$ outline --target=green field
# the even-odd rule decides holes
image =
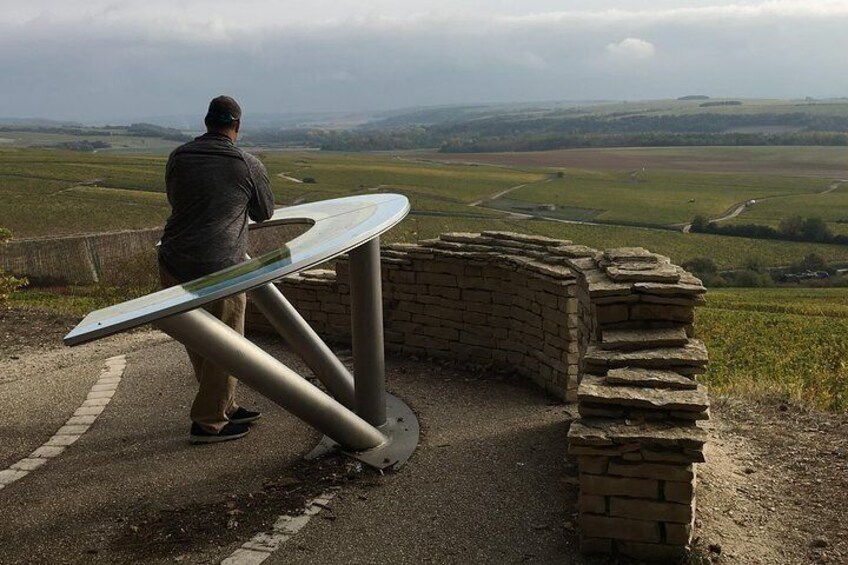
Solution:
[[[89,141],[102,141],[110,144],[111,148],[98,149],[98,153],[136,153],[166,155],[177,146],[178,142],[152,137],[143,137],[127,135],[111,135],[107,136],[93,135],[89,136],[81,135],[72,135],[64,133],[50,133],[42,131],[10,130],[0,131],[0,148],[21,148],[44,147],[68,142]]]
[[[261,155],[269,170],[278,204],[288,204],[356,194],[393,191],[409,195],[414,213],[384,237],[385,241],[415,241],[433,238],[444,232],[494,229],[539,234],[602,248],[639,245],[666,255],[678,264],[699,256],[708,256],[722,269],[737,268],[753,257],[769,265],[789,265],[814,252],[831,262],[848,263],[848,246],[772,241],[612,225],[584,225],[514,217],[497,210],[467,205],[518,185],[530,183],[506,196],[513,201],[561,202],[567,214],[581,214],[587,209],[603,210],[614,218],[660,222],[686,221],[695,209],[714,210],[745,198],[780,193],[803,194],[765,201],[751,210],[752,216],[771,223],[808,205],[830,220],[840,219],[840,210],[846,210],[848,186],[826,195],[814,195],[831,182],[824,178],[693,171],[654,171],[633,183],[628,172],[568,170],[564,178],[551,180],[552,168],[436,162],[389,155],[268,152]],[[707,306],[698,309],[698,331],[709,345],[712,363],[705,379],[714,392],[776,398],[837,411],[848,411],[848,293],[841,289],[722,289],[709,292]],[[0,160],[0,226],[10,227],[16,237],[104,231],[162,225],[169,212],[163,191],[164,157],[105,154],[86,154],[34,149],[1,149]],[[34,289],[14,295],[12,303],[54,309],[78,315],[146,289],[93,287],[66,289],[63,295]],[[280,177],[280,173],[298,179],[313,177],[316,183],[299,183]]]
[[[525,183],[543,180],[549,176],[543,172],[532,172],[492,166],[471,166],[464,164],[447,164],[403,159],[396,157],[353,154],[329,154],[312,152],[304,154],[282,153],[264,153],[262,157],[273,183],[278,202],[290,203],[377,192],[397,192],[408,196],[417,209],[451,211],[451,205],[464,206],[497,192]],[[298,183],[282,178],[281,174],[300,180],[307,177],[315,179],[315,184]],[[490,215],[485,211],[467,209],[462,212]]]
[[[819,217],[832,224],[841,220],[848,221],[848,183],[840,183],[836,189],[826,194],[809,194],[801,196],[790,196],[763,200],[748,208],[739,216],[729,221],[731,223],[748,223],[777,226],[781,220],[796,215],[807,217]],[[841,229],[835,226],[830,226],[836,231]]]
[[[10,229],[16,238],[98,232],[160,226],[170,213],[164,194],[164,159],[160,157],[111,156],[49,150],[27,150],[5,149],[0,151],[0,225]]]
[[[447,163],[381,154],[340,154],[312,152],[267,152],[260,154],[269,171],[278,204],[288,204],[373,192],[401,192],[411,199],[413,214],[384,239],[410,241],[435,237],[444,232],[494,229],[543,234],[600,248],[640,245],[666,255],[679,263],[698,256],[710,256],[720,268],[736,268],[754,256],[773,266],[793,264],[813,251],[831,262],[848,262],[848,247],[842,246],[760,240],[609,225],[592,226],[512,218],[503,211],[467,205],[518,185],[530,183],[504,197],[511,200],[518,193],[528,193],[545,203],[576,192],[580,203],[596,209],[615,206],[621,217],[658,217],[651,203],[664,198],[669,204],[666,210],[686,220],[693,205],[720,208],[743,192],[747,195],[780,190],[819,190],[826,180],[772,177],[754,175],[656,172],[648,174],[653,182],[631,183],[627,174],[611,172],[569,172],[564,179],[551,179],[551,169]],[[164,157],[92,154],[30,149],[3,149],[0,155],[0,225],[11,229],[16,238],[162,226],[170,211],[164,196]],[[574,207],[559,210],[573,219],[585,219],[586,208]],[[300,180],[312,176],[316,183],[299,183],[283,178],[281,174]],[[691,194],[698,194],[695,204],[687,202]],[[647,205],[636,198],[639,194],[651,202]],[[682,187],[683,196],[676,196],[675,187]],[[842,198],[842,188],[831,194]]]
[[[824,179],[725,173],[701,173],[673,171],[643,171],[625,172],[567,170],[564,177],[545,184],[534,184],[510,193],[510,199],[540,204],[553,204],[557,207],[600,210],[592,219],[599,222],[662,225],[687,223],[698,214],[716,218],[737,203],[752,199],[789,195],[797,195],[794,200],[801,201],[813,194],[826,190],[831,183]]]
[[[709,291],[707,306],[697,309],[697,331],[707,344],[710,354],[710,367],[704,381],[714,393],[779,399],[817,408],[843,412],[848,411],[848,293],[843,289],[723,289]]]

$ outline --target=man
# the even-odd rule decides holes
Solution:
[[[259,222],[269,219],[273,213],[274,203],[267,172],[259,159],[234,146],[239,133],[242,112],[237,102],[229,96],[219,96],[211,101],[205,119],[207,133],[175,149],[170,155],[166,168],[166,190],[172,213],[166,224],[158,253],[161,281],[165,287],[190,281],[244,261],[248,243],[248,217]],[[191,443],[207,443],[237,439],[249,433],[248,423],[257,420],[262,414],[238,406],[235,400],[236,380],[213,363],[192,351],[187,350],[200,388],[190,410],[191,421],[190,438]],[[205,306],[206,310],[240,333],[244,331],[245,294],[241,294]]]

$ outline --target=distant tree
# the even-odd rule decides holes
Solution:
[[[833,239],[833,235],[826,223],[823,219],[815,217],[806,218],[801,228],[801,238],[805,241],[825,242]]]
[[[762,274],[767,273],[767,266],[763,259],[759,257],[754,257],[753,256],[746,258],[743,262],[743,266],[745,270],[748,270],[753,272]]]
[[[706,216],[702,215],[697,215],[692,221],[690,230],[694,232],[698,232],[702,233],[708,231],[708,227],[710,222]]]
[[[697,257],[683,263],[682,266],[687,270],[693,273],[700,274],[716,274],[718,270],[717,266],[711,258],[705,257]]]
[[[767,274],[748,269],[734,273],[731,281],[727,282],[730,286],[743,287],[766,287],[773,286],[773,280]]]
[[[683,263],[683,267],[700,279],[707,286],[719,286],[716,284],[721,279],[718,274],[718,268],[714,261],[707,257],[697,257]]]
[[[781,220],[778,227],[778,232],[782,235],[789,239],[794,239],[799,238],[805,223],[804,219],[799,215],[795,215]]]

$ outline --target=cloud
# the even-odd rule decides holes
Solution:
[[[357,111],[420,105],[576,99],[673,97],[690,92],[744,97],[841,96],[848,94],[848,73],[844,72],[843,52],[848,51],[848,2],[720,0],[595,0],[591,3],[575,0],[485,0],[486,10],[479,10],[479,0],[309,0],[244,0],[232,11],[232,0],[174,0],[57,2],[53,0],[7,1],[0,27],[0,76],[14,77],[0,89],[0,105],[4,114],[84,119],[194,111],[200,99],[230,91],[255,112],[330,110]]]
[[[606,46],[606,51],[612,55],[617,57],[621,57],[631,59],[645,59],[653,57],[656,51],[655,47],[652,43],[636,38],[627,38],[617,43],[611,43]]]

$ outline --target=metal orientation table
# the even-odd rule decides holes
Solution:
[[[418,439],[418,421],[403,401],[385,394],[385,378],[379,236],[400,222],[410,212],[407,197],[395,194],[375,194],[320,201],[276,210],[271,219],[251,226],[252,230],[284,224],[312,224],[305,233],[271,251],[215,273],[129,301],[92,312],[65,336],[64,342],[71,347],[150,323],[197,353],[211,359],[227,371],[327,436],[321,445],[335,445],[373,467],[384,468],[401,466],[416,448]],[[351,321],[354,368],[354,377],[271,282],[317,265],[349,251],[350,265]],[[204,305],[246,291],[251,300],[329,390],[328,395],[200,307]]]

